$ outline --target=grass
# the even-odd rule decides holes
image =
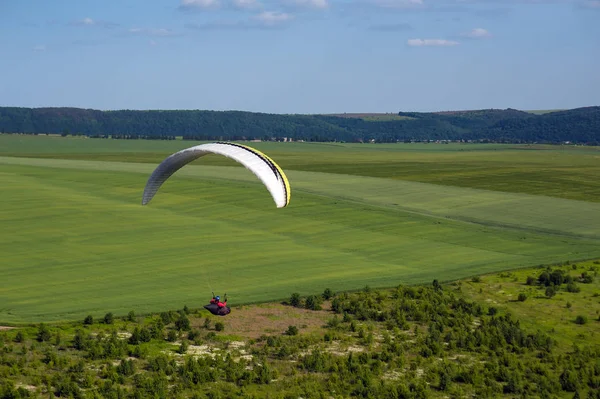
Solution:
[[[321,172],[393,179],[506,192],[531,194],[595,202],[600,202],[600,147],[452,143],[448,144],[427,144],[421,143],[405,144],[289,143],[258,142],[251,145],[268,154],[286,170]],[[171,153],[198,143],[187,141],[112,140],[14,135],[0,135],[0,156],[7,156],[105,161],[158,163]],[[236,166],[235,162],[224,157],[206,157],[196,164],[222,166]]]
[[[596,276],[591,284],[575,283],[582,290],[577,293],[567,292],[564,284],[554,297],[548,299],[545,295],[545,287],[529,286],[525,284],[527,277],[532,276],[536,278],[543,272],[545,268],[538,268],[491,274],[481,277],[481,281],[477,282],[467,280],[461,283],[461,291],[472,300],[477,301],[506,310],[519,317],[522,326],[531,331],[539,330],[550,335],[558,341],[563,350],[571,350],[573,344],[586,345],[592,342],[600,342],[598,323],[600,312],[600,279]],[[588,261],[574,264],[576,268],[571,264],[553,266],[552,270],[561,269],[575,278],[579,276],[585,271],[593,275],[600,267],[597,262]],[[588,321],[585,325],[575,324],[575,318],[579,315],[587,316]],[[519,293],[527,294],[527,298],[523,303],[517,300]]]
[[[443,157],[454,166],[456,175],[467,174],[471,163],[482,165],[482,175],[498,177],[486,160],[497,153],[496,162],[521,159],[516,168],[527,170],[532,164],[574,167],[573,179],[561,182],[583,199],[600,188],[596,181],[590,183],[591,190],[581,189],[578,179],[599,167],[595,148],[561,150],[547,146],[524,153],[523,147],[506,146],[416,145],[349,145],[301,143],[253,143],[283,166],[292,183],[292,202],[288,208],[276,209],[266,190],[250,172],[216,156],[186,167],[165,184],[149,206],[140,206],[142,188],[157,162],[173,151],[195,144],[190,142],[103,140],[50,137],[0,136],[0,180],[4,189],[0,198],[0,253],[4,254],[0,270],[0,322],[11,323],[81,319],[90,313],[99,318],[109,311],[122,316],[132,309],[138,314],[204,304],[211,291],[228,293],[234,305],[269,301],[288,297],[292,291],[306,295],[330,288],[336,291],[362,288],[366,283],[373,287],[458,279],[473,275],[540,264],[600,257],[600,203],[552,197],[563,192],[547,183],[548,196],[519,194],[518,185],[503,187],[518,192],[496,191],[410,181],[395,174],[382,159],[431,163]],[[338,174],[353,163],[356,173]],[[434,169],[426,169],[421,177],[434,176]]]

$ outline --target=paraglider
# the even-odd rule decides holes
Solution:
[[[277,207],[282,208],[289,204],[291,192],[289,182],[282,169],[268,156],[257,150],[241,144],[225,142],[215,142],[195,146],[176,152],[168,157],[156,168],[147,181],[143,194],[142,205],[149,203],[161,186],[168,178],[185,165],[207,154],[216,154],[228,157],[242,164],[260,179],[270,193]]]
[[[215,296],[213,292],[213,298],[209,301],[211,302],[203,307],[208,310],[213,314],[220,316],[224,316],[230,313],[230,309],[227,305],[227,297],[226,293],[224,299],[225,300],[221,301],[220,296]]]
[[[241,144],[225,142],[215,142],[195,146],[176,152],[165,159],[158,165],[148,179],[142,197],[142,205],[148,204],[152,199],[166,180],[185,165],[207,154],[214,154],[226,156],[240,163],[260,179],[271,195],[277,208],[283,208],[289,204],[291,192],[289,182],[282,169],[267,155],[253,148]],[[227,305],[226,294],[223,302],[219,296],[214,297],[214,293],[210,303],[203,307],[215,315],[222,316],[228,315],[232,311]]]

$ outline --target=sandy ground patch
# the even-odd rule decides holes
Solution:
[[[5,326],[0,326],[0,331],[5,330],[10,330],[15,328],[17,327]]]

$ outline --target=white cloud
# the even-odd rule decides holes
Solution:
[[[266,25],[271,25],[283,23],[292,20],[293,16],[289,14],[281,12],[269,11],[265,11],[254,17],[257,20]]]
[[[387,8],[417,8],[421,7],[425,5],[423,0],[372,0],[373,4],[380,7]]]
[[[74,21],[70,23],[70,25],[75,26],[86,26],[91,27],[91,26],[107,28],[113,28],[119,25],[111,22],[95,20],[89,17],[85,17],[85,18]]]
[[[46,46],[44,45],[37,45],[33,47],[32,50],[37,52],[41,52],[46,51]]]
[[[454,46],[459,44],[458,42],[449,40],[441,39],[410,39],[406,41],[409,46]]]
[[[484,38],[491,37],[491,34],[486,29],[480,28],[476,28],[474,29],[473,29],[469,32],[462,33],[461,36],[471,38]]]
[[[219,0],[181,0],[180,7],[182,9],[190,9],[194,8],[201,9],[207,9],[214,8],[219,6]]]
[[[324,9],[329,7],[329,5],[328,0],[287,0],[286,3],[290,5],[307,8]]]

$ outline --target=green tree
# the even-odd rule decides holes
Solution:
[[[114,322],[114,316],[112,312],[108,312],[104,317],[104,323],[107,324],[113,324]]]
[[[527,295],[524,293],[519,293],[518,297],[518,301],[523,302],[527,299]]]
[[[289,325],[288,328],[285,333],[286,335],[293,336],[298,334],[298,329],[297,327],[293,325]]]
[[[51,333],[48,327],[43,323],[42,322],[39,326],[37,334],[37,339],[39,342],[43,342],[48,341],[51,339]]]
[[[294,307],[300,307],[301,305],[301,301],[300,294],[298,293],[292,293],[291,297],[290,298],[290,305]]]
[[[180,316],[175,323],[175,327],[180,331],[188,331],[190,328],[190,321],[188,317],[184,314],[181,314]]]
[[[322,294],[322,296],[324,300],[328,300],[334,296],[334,295],[333,291],[329,288],[326,288]]]

